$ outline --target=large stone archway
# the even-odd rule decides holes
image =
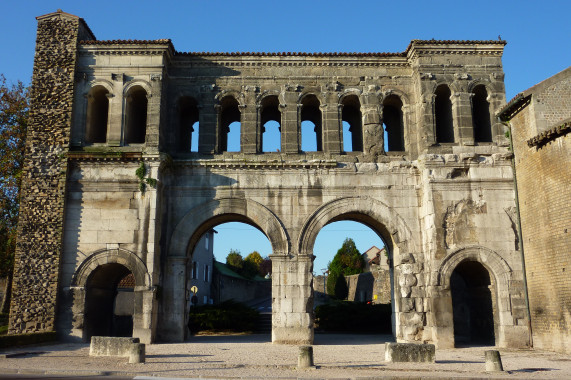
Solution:
[[[282,256],[287,254],[289,245],[286,232],[277,217],[267,208],[252,200],[236,198],[220,198],[200,204],[188,211],[175,228],[169,246],[164,285],[164,294],[163,307],[166,312],[162,314],[163,319],[159,333],[161,339],[168,341],[183,341],[187,335],[185,298],[186,268],[187,261],[192,252],[194,247],[204,233],[219,224],[232,221],[248,223],[262,231],[268,238],[271,244],[274,255]]]
[[[86,318],[87,310],[98,305],[87,305],[90,301],[89,296],[95,274],[101,284],[109,283],[109,291],[115,292],[114,285],[125,273],[132,273],[135,281],[134,293],[133,328],[133,337],[138,337],[142,342],[151,343],[154,339],[154,330],[152,312],[155,300],[155,288],[151,286],[151,280],[145,264],[136,254],[124,249],[118,248],[109,250],[105,249],[94,252],[81,263],[73,276],[71,284],[73,319],[72,330],[73,335],[81,336],[84,340],[90,338],[89,323]]]
[[[393,275],[398,281],[393,281],[393,292],[394,332],[397,340],[407,340],[405,334],[421,336],[424,313],[412,312],[408,305],[416,301],[411,297],[412,289],[417,286],[422,267],[422,260],[417,250],[418,244],[415,240],[410,228],[404,220],[396,211],[377,199],[365,197],[346,197],[333,200],[314,211],[303,224],[296,246],[298,254],[292,257],[272,257],[274,278],[273,294],[287,293],[281,297],[275,297],[273,307],[275,315],[273,341],[291,343],[292,330],[298,338],[293,342],[313,342],[313,308],[312,275],[313,247],[318,234],[325,225],[340,220],[351,220],[360,222],[370,227],[382,237],[391,252]],[[406,327],[401,325],[404,320]],[[292,281],[292,271],[294,276]]]

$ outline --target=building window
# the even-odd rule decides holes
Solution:
[[[301,106],[300,120],[301,126],[301,151],[322,151],[322,114],[319,101],[315,95],[307,95],[302,99]]]
[[[109,96],[109,92],[104,86],[95,86],[90,91],[87,97],[88,101],[86,120],[85,143],[87,144],[100,143],[105,143],[106,141],[108,119],[109,103],[108,94]]]
[[[219,152],[232,151],[240,151],[241,146],[240,142],[241,124],[240,125],[241,116],[237,100],[231,96],[227,96],[222,99],[220,104],[219,125]]]
[[[134,86],[129,92],[126,98],[126,115],[124,135],[124,142],[126,145],[134,143],[135,144],[145,143],[147,116],[147,109],[148,103],[146,90],[139,86]]]
[[[397,95],[390,95],[383,100],[383,120],[385,148],[386,151],[405,151],[404,142],[404,127],[402,107],[402,101]]]
[[[484,85],[477,85],[472,92],[473,95],[472,100],[472,115],[474,135],[474,142],[492,142],[491,122],[488,98],[488,94]]]
[[[179,140],[178,142],[180,151],[185,152],[198,151],[199,113],[198,104],[194,98],[187,96],[182,96],[179,101],[179,135],[178,133]]]
[[[342,103],[343,145],[343,149],[345,152],[352,151],[354,152],[363,151],[362,117],[359,98],[355,95],[350,95],[343,98]]]
[[[260,114],[262,142],[262,152],[279,152],[281,149],[281,113],[279,109],[279,102],[278,97],[272,95],[264,98],[261,103],[261,109]]]
[[[435,92],[435,99],[434,112],[436,132],[436,143],[453,143],[454,141],[453,119],[452,112],[452,104],[450,99],[451,91],[447,85],[439,85]]]
[[[209,235],[207,234],[205,234],[205,249],[208,250],[209,248]]]
[[[210,266],[206,265],[204,267],[204,281],[207,282],[209,281],[209,267]]]
[[[198,263],[195,261],[192,262],[191,278],[193,279],[197,279],[198,277]]]

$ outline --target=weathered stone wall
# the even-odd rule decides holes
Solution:
[[[74,104],[74,119],[66,134],[74,149],[61,164],[68,177],[60,177],[58,198],[59,219],[58,246],[49,253],[61,260],[61,277],[52,284],[60,292],[58,332],[70,339],[86,339],[94,329],[93,308],[112,299],[114,283],[130,272],[135,278],[133,335],[146,343],[156,340],[181,341],[185,338],[187,305],[186,286],[193,249],[205,232],[226,221],[242,221],[258,227],[272,244],[272,342],[310,344],[313,340],[313,247],[319,231],[331,221],[354,220],[372,227],[385,241],[392,260],[395,337],[398,341],[432,341],[443,347],[453,345],[450,275],[462,261],[476,261],[484,265],[493,280],[494,317],[497,321],[497,345],[524,346],[527,327],[517,302],[522,291],[522,270],[513,223],[514,195],[509,155],[501,127],[493,122],[493,140],[482,144],[474,141],[470,95],[475,85],[486,85],[492,115],[505,100],[501,63],[504,41],[413,41],[404,53],[352,54],[275,54],[177,53],[169,41],[91,41],[78,45],[76,86],[61,93]],[[435,144],[434,94],[436,86],[443,83],[451,87],[455,142]],[[107,124],[100,125],[106,142],[86,142],[90,91],[97,85],[103,87],[108,104]],[[276,96],[281,128],[281,151],[264,153],[260,148],[263,139],[262,110],[266,96]],[[196,100],[200,129],[197,153],[179,149],[182,132],[180,99],[185,95]],[[304,98],[319,103],[314,110],[322,122],[322,151],[302,152],[301,127]],[[359,106],[363,150],[343,151],[342,118],[348,96]],[[383,124],[385,102],[401,105],[403,151],[384,152]],[[228,95],[236,102],[241,126],[240,152],[225,152],[221,110]],[[147,107],[136,115],[143,121],[144,142],[131,142],[124,137],[131,117],[127,111],[135,98]],[[148,185],[143,195],[136,171],[142,161],[145,166],[145,178],[157,179],[156,189]],[[44,244],[24,229],[21,233],[33,244]],[[30,155],[43,144],[31,139]],[[48,264],[51,269],[60,268],[55,259]],[[21,284],[27,298],[34,292]],[[21,309],[13,315],[21,319]]]
[[[517,105],[519,112],[508,109],[503,116],[510,119],[515,158],[521,222],[534,346],[540,348],[571,353],[571,283],[569,279],[569,252],[571,252],[571,229],[569,223],[571,219],[571,190],[569,185],[571,181],[571,142],[569,122],[571,115],[571,70],[569,68],[524,92]],[[537,136],[548,131],[552,131],[542,136]],[[529,142],[536,137],[535,143]],[[557,132],[558,126],[562,132]]]
[[[68,149],[73,101],[77,44],[80,34],[89,35],[83,22],[77,17],[60,12],[38,18],[38,25],[35,58],[32,82],[30,120],[26,144],[26,156],[23,168],[20,212],[10,315],[9,334],[49,331],[55,330],[56,307],[62,246],[67,167],[65,155]]]

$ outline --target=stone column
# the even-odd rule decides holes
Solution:
[[[107,141],[107,146],[120,146],[122,141],[122,136],[123,124],[125,120],[123,113],[125,98],[124,100],[123,93],[124,78],[123,74],[112,74],[113,84],[113,97],[109,101],[109,111]]]
[[[149,344],[153,342],[154,338],[153,330],[154,304],[154,290],[146,286],[137,286],[134,290],[134,303],[133,326],[133,337],[140,339],[141,343]]]
[[[301,129],[300,120],[298,115],[297,94],[296,92],[286,90],[284,94],[285,104],[280,105],[282,112],[282,123],[281,127],[282,145],[282,152],[296,154],[300,152],[300,127]]]
[[[161,109],[162,87],[163,77],[161,73],[150,74],[151,92],[147,94],[147,117],[145,143],[146,144],[145,153],[158,153],[159,139],[159,126],[161,122]]]
[[[271,255],[272,265],[272,342],[286,344],[313,344],[313,307],[312,284],[313,278],[311,270],[313,258],[309,256],[299,256]]]
[[[204,154],[212,154],[216,152],[217,148],[217,131],[219,110],[220,106],[214,103],[210,87],[201,89],[201,101],[203,106],[200,110],[199,117],[199,126],[200,128],[199,133],[198,152]]]
[[[376,106],[362,106],[363,112],[363,152],[368,156],[378,156],[384,154],[384,131],[382,125],[382,121]]]
[[[241,116],[240,139],[241,153],[257,153],[257,142],[258,138],[257,127],[257,111],[250,93],[248,91],[245,99],[249,104],[239,105]]]
[[[465,92],[456,92],[451,95],[452,108],[455,142],[465,145],[474,145],[474,138],[472,118],[471,98],[472,94]]]
[[[186,257],[168,257],[164,279],[164,287],[163,292],[161,321],[159,334],[162,340],[170,342],[183,342],[187,328],[185,324],[186,316],[185,282],[186,280]]]
[[[322,150],[332,154],[338,154],[343,151],[342,146],[342,105],[338,104],[336,100],[336,93],[327,93],[326,95],[327,103],[320,106],[322,114],[322,134],[323,138],[322,143]]]

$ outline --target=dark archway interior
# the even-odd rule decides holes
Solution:
[[[450,98],[451,92],[447,85],[439,85],[435,92],[435,105],[434,110],[435,114],[436,140],[437,143],[453,143],[454,141],[453,121],[452,112],[452,104]]]
[[[473,113],[473,118],[474,138],[475,142],[492,142],[491,120],[490,116],[489,103],[487,99],[487,92],[484,85],[479,85],[474,88],[472,101]]]
[[[405,151],[404,142],[404,126],[402,108],[402,102],[398,96],[394,95],[389,95],[383,102],[383,123],[385,127],[387,139],[386,145],[387,145],[389,151]]]
[[[192,132],[194,132],[193,125],[199,121],[199,111],[197,102],[194,98],[187,96],[182,96],[179,101],[179,150],[182,152],[190,152],[192,144]]]
[[[352,151],[355,152],[363,151],[362,117],[359,99],[355,94],[344,97],[342,103],[343,107],[342,112],[342,121],[349,123],[349,129],[350,135],[346,136],[343,136],[344,140],[350,137],[351,141]]]
[[[493,300],[492,293],[490,289],[491,281],[489,273],[483,265],[475,261],[464,261],[455,268],[451,276],[450,283],[452,295],[455,346],[468,345],[495,345],[493,305]]]
[[[316,151],[322,151],[322,114],[319,101],[315,95],[306,95],[302,100],[301,118],[300,122],[309,121],[313,123],[315,127],[316,141]],[[301,138],[303,143],[304,134]]]
[[[148,103],[146,90],[139,86],[134,86],[129,92],[127,97],[126,116],[126,124],[124,136],[125,144],[137,143],[144,143],[146,134],[147,110],[147,105]]]
[[[133,326],[132,318],[133,310],[133,295],[134,280],[129,280],[129,275],[132,279],[132,274],[125,266],[115,263],[100,266],[92,272],[87,281],[86,286],[84,335],[84,339],[88,341],[93,336],[132,336]],[[117,299],[120,292],[130,292],[131,296],[121,296]]]
[[[97,143],[105,143],[106,139],[108,118],[109,101],[107,97],[109,93],[105,87],[101,86],[95,86],[90,92],[88,99],[85,142],[88,144]]]

